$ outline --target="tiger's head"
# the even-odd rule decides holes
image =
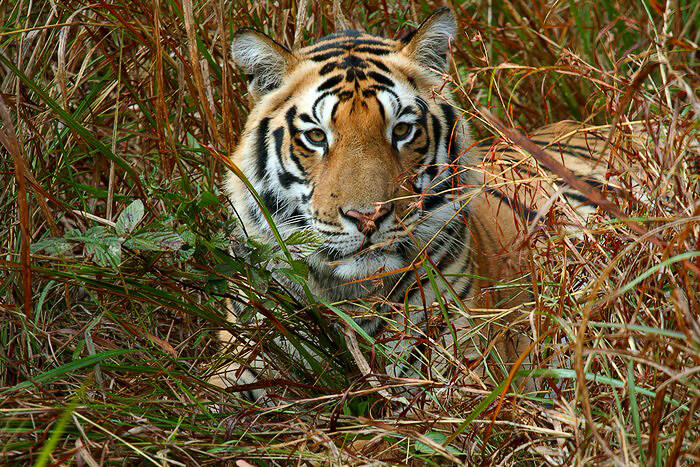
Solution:
[[[455,189],[471,179],[468,171],[455,169],[471,163],[462,152],[470,146],[466,129],[460,127],[451,99],[440,94],[448,67],[449,43],[458,27],[452,13],[446,7],[431,16],[402,41],[394,41],[351,30],[330,35],[303,49],[291,51],[253,29],[240,31],[233,40],[232,53],[236,65],[249,77],[249,93],[254,104],[233,160],[257,190],[283,236],[299,230],[311,230],[323,239],[324,246],[308,260],[312,273],[345,281],[364,279],[381,272],[396,270],[409,265],[419,252],[426,251],[435,261],[462,242],[464,207],[453,194]],[[237,177],[231,174],[227,185],[234,205],[249,233],[264,235],[270,230],[254,199]]]

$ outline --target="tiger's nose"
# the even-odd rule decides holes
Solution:
[[[369,235],[377,231],[381,222],[388,217],[390,210],[378,205],[377,205],[373,213],[365,213],[355,210],[349,210],[344,212],[340,209],[341,216],[355,224],[358,230],[365,235]]]

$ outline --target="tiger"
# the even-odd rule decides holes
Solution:
[[[400,336],[383,340],[388,349],[387,376],[406,379],[421,374],[422,365],[430,363],[433,374],[447,372],[449,356],[458,347],[464,373],[476,377],[470,362],[483,358],[484,350],[495,350],[503,361],[511,364],[525,353],[532,342],[531,331],[509,325],[528,311],[522,307],[532,299],[528,277],[526,238],[552,197],[563,192],[582,207],[588,200],[570,189],[545,180],[519,189],[522,179],[542,173],[514,151],[489,144],[487,149],[474,142],[468,124],[448,91],[450,46],[457,33],[457,21],[448,7],[436,11],[402,39],[391,40],[350,29],[331,34],[306,47],[290,50],[252,28],[238,31],[232,42],[232,60],[247,79],[252,108],[230,163],[240,171],[227,176],[224,189],[247,235],[274,242],[273,230],[258,203],[264,204],[281,238],[300,232],[311,232],[321,241],[318,249],[303,259],[308,268],[307,289],[323,303],[336,303],[370,337]],[[590,154],[603,147],[604,139],[572,122],[564,122],[532,133],[530,137],[556,159],[590,179]],[[247,364],[230,363],[211,377],[210,382],[224,388],[249,388],[262,379],[273,379],[279,374],[261,351],[246,359]],[[269,391],[259,387],[240,391],[250,402],[270,401]],[[218,339],[235,347],[250,343],[224,329]],[[303,286],[288,280],[285,284],[302,301],[308,301]],[[282,336],[274,342],[290,352],[298,351]],[[425,361],[426,345],[436,349],[430,362]],[[229,308],[228,319],[235,322],[239,313]],[[485,310],[507,310],[496,317]],[[448,316],[437,309],[440,302]],[[474,339],[475,329],[483,338]]]

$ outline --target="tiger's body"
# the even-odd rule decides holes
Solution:
[[[459,347],[463,360],[478,358],[483,350],[471,343],[475,329],[494,320],[490,316],[468,313],[473,309],[511,308],[512,312],[484,331],[486,347],[530,298],[527,286],[527,249],[523,247],[527,227],[557,188],[533,166],[524,170],[518,155],[491,165],[483,163],[449,95],[443,95],[449,43],[456,33],[456,21],[446,8],[435,13],[404,41],[387,40],[351,30],[331,35],[306,48],[291,52],[259,33],[247,31],[238,34],[233,43],[233,60],[252,79],[249,88],[254,104],[232,161],[245,175],[266,206],[283,238],[300,231],[310,231],[324,240],[321,248],[306,259],[309,268],[308,285],[313,294],[328,302],[345,302],[341,307],[371,336],[400,335],[390,347],[396,358],[386,369],[391,376],[412,376],[417,372],[427,336],[438,354],[448,355]],[[271,239],[271,230],[252,194],[237,176],[230,175],[226,190],[249,236]],[[247,384],[275,373],[263,355],[250,359],[247,368],[233,363],[211,381],[224,386]],[[579,164],[585,151],[590,155],[601,141],[584,133],[547,149],[566,165]],[[514,361],[530,341],[524,332],[512,332],[511,339],[501,338],[497,347],[505,360]],[[438,335],[428,336],[428,323],[439,314],[432,305],[441,296],[458,303],[447,321],[441,318]],[[552,143],[554,133],[565,134],[576,126],[567,124],[541,132],[543,142]],[[523,173],[541,181],[520,190]],[[439,272],[440,278],[432,284],[424,268]],[[266,394],[261,389],[246,393],[251,400]],[[222,331],[223,342],[236,342],[236,336]],[[521,286],[493,287],[514,282]],[[402,311],[391,313],[393,303]]]

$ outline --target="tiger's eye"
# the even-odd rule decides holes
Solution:
[[[306,137],[312,142],[318,144],[324,143],[326,140],[326,136],[324,132],[322,130],[318,129],[312,129],[305,132]]]
[[[406,137],[410,131],[411,127],[411,125],[405,122],[398,122],[394,127],[393,131],[393,135],[395,138],[400,139]]]

